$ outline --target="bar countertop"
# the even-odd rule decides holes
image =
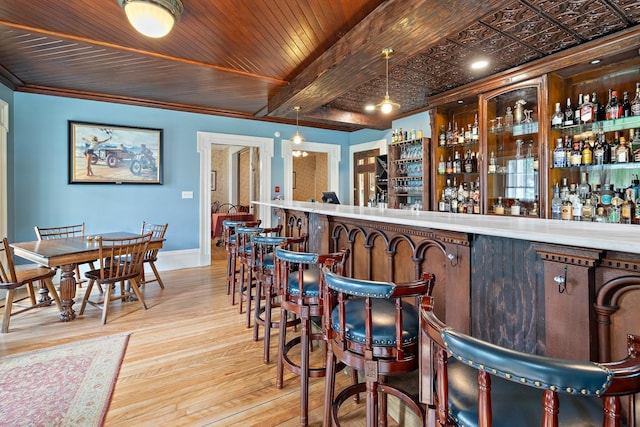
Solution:
[[[332,216],[411,226],[492,236],[512,238],[547,243],[595,249],[609,250],[640,254],[640,226],[636,225],[565,221],[523,217],[457,214],[438,212],[406,210],[371,207],[277,200],[273,200],[266,202],[252,202],[254,204]]]

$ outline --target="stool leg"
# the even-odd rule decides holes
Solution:
[[[246,292],[246,328],[251,328],[251,319],[252,313],[251,309],[252,301],[252,290],[254,286],[254,280],[253,271],[252,267],[247,269]]]
[[[254,316],[253,339],[254,341],[258,341],[259,330],[260,308],[260,303],[262,296],[262,292],[264,284],[263,279],[256,279],[256,288],[254,302]],[[264,326],[266,331],[266,320]],[[265,307],[265,316],[266,314],[266,305]],[[265,336],[266,339],[266,332]]]
[[[265,301],[264,324],[264,351],[263,360],[265,364],[268,364],[270,360],[270,339],[272,323],[272,300],[273,296],[272,289],[272,285],[269,283],[266,289]]]
[[[287,311],[285,307],[284,301],[281,301],[280,320],[279,324],[278,347],[277,366],[277,370],[276,387],[280,390],[283,386],[283,380],[284,358],[284,352],[286,340],[286,331],[287,315]]]
[[[300,368],[301,372],[300,409],[300,425],[306,426],[308,422],[308,395],[309,373],[309,369],[310,323],[310,315],[308,306],[300,306],[301,328],[301,340],[300,345],[301,359]]]
[[[335,387],[335,375],[336,367],[335,365],[336,361],[333,352],[331,342],[327,342],[327,354],[325,374],[325,397],[324,401],[323,424],[324,427],[331,427],[332,423],[331,418],[331,413]]]

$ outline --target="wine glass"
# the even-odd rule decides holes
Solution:
[[[491,119],[490,122],[491,123],[490,130],[491,133],[495,133],[496,132],[496,128],[495,124],[496,120],[495,119]]]
[[[496,131],[502,131],[503,128],[502,121],[503,118],[501,117],[496,117],[497,123],[496,127]]]

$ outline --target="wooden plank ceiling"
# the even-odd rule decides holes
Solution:
[[[286,123],[295,122],[294,106],[301,106],[300,124],[349,131],[365,128],[389,129],[393,117],[405,116],[428,108],[429,99],[474,81],[636,26],[640,21],[640,1],[624,0],[385,0],[182,0],[185,11],[170,35],[160,40],[146,38],[133,30],[116,0],[69,0],[62,2],[48,0],[0,1],[0,81],[14,90],[83,98]],[[390,116],[364,112],[364,105],[380,103],[386,91],[385,62],[379,53],[388,46],[396,51],[389,63],[389,96],[402,107]],[[490,68],[480,72],[469,71],[469,62],[479,57],[489,58]]]

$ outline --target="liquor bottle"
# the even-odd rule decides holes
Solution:
[[[619,133],[620,132],[616,131],[614,133],[614,137],[610,145],[610,155],[609,160],[610,158],[610,163],[616,163],[617,161],[617,151],[619,144]]]
[[[446,137],[445,126],[443,125],[441,125],[439,135],[439,145],[442,146],[446,146]]]
[[[504,215],[504,206],[502,201],[502,197],[499,196],[496,204],[494,207],[494,213],[500,215]]]
[[[479,177],[476,182],[475,187],[473,191],[473,213],[476,214],[480,214],[480,201],[481,197],[480,190],[480,186]]]
[[[608,218],[606,217],[605,212],[603,207],[598,207],[596,210],[596,214],[594,217],[594,222],[604,223],[608,222]]]
[[[561,209],[561,220],[569,221],[573,219],[573,206],[568,196],[563,199]]]
[[[593,162],[593,153],[589,139],[587,138],[583,144],[582,153],[582,157],[581,161],[582,165],[591,165]]]
[[[604,133],[600,131],[597,135],[593,150],[593,164],[600,165],[604,165],[604,148],[602,142],[604,137]]]
[[[443,158],[443,155],[441,155],[440,158],[438,165],[438,169],[437,170],[438,174],[445,174],[446,170],[446,164]]]
[[[462,171],[462,161],[460,157],[459,151],[455,151],[454,155],[453,166],[453,173],[461,173]]]
[[[571,156],[570,165],[572,167],[579,167],[582,163],[582,141],[580,140],[575,140],[572,144]]]
[[[625,198],[621,206],[620,222],[626,224],[632,224],[634,220],[635,216],[635,212],[636,206],[635,206],[633,194],[634,194],[634,190],[629,188],[625,190]]]
[[[562,168],[566,167],[566,160],[562,138],[558,138],[556,147],[553,153],[553,168]]]
[[[489,163],[488,168],[488,173],[489,173],[493,174],[497,172],[497,161],[495,155],[496,154],[492,151],[490,155]]]
[[[590,222],[593,221],[593,217],[594,213],[592,204],[590,198],[586,198],[584,202],[582,209],[582,221]]]
[[[448,129],[446,135],[446,145],[450,146],[452,143],[453,136],[453,132],[451,122],[449,122],[448,125]]]
[[[570,126],[574,124],[573,117],[574,112],[571,103],[571,98],[567,98],[565,111],[564,112],[564,126]]]
[[[464,172],[467,173],[472,173],[473,171],[473,162],[471,154],[471,150],[469,149],[465,158],[464,165]]]
[[[478,116],[476,112],[472,129],[472,140],[474,141],[478,141],[479,139],[479,127]]]
[[[629,150],[626,144],[626,139],[622,135],[619,139],[619,144],[616,150],[616,163],[628,163],[630,159],[630,155]]]
[[[551,202],[551,219],[557,220],[561,220],[562,199],[560,198],[559,191],[559,187],[557,182],[554,189],[554,196]]]
[[[588,176],[587,172],[581,172],[581,181],[579,185],[578,186],[577,193],[578,191],[578,197],[583,200],[590,198],[591,188],[591,187],[588,182]]]
[[[597,96],[596,92],[593,92],[591,97],[591,101],[593,105],[594,113],[594,121],[601,121],[605,119],[606,115],[606,111],[603,104],[600,104],[598,100],[597,101]]]
[[[632,115],[631,110],[631,104],[629,99],[629,95],[627,91],[626,90],[623,94],[623,101],[621,109],[622,109],[622,113],[621,116],[624,117],[629,117]]]
[[[576,108],[574,112],[574,124],[578,125],[582,122],[581,117],[581,110],[583,102],[583,94],[579,94],[579,97],[578,102]]]
[[[617,99],[617,91],[615,90],[609,89],[609,101],[607,105],[606,118],[607,120],[616,119],[620,118],[621,114],[621,106]]]
[[[594,115],[594,106],[590,99],[589,94],[584,94],[584,101],[581,107],[580,114],[580,120],[584,123],[589,123],[595,120]]]
[[[634,130],[634,136],[632,140],[632,149],[633,161],[636,162],[640,162],[640,128]]]
[[[560,103],[558,102],[556,103],[555,104],[555,113],[552,115],[551,120],[551,124],[553,128],[558,128],[562,127],[564,119],[564,117],[561,111]]]
[[[561,200],[563,200],[567,198],[569,194],[569,188],[567,182],[567,178],[562,178],[562,184],[560,188],[560,196]]]
[[[609,223],[620,223],[621,217],[620,219],[621,211],[621,206],[624,201],[621,197],[620,193],[616,192],[612,198],[611,205],[609,209]]]
[[[445,171],[448,175],[449,174],[453,173],[453,162],[451,158],[451,156],[449,156],[446,164]]]
[[[636,84],[636,93],[634,98],[631,104],[631,112],[633,116],[640,116],[640,82]]]
[[[572,146],[573,140],[572,142],[572,137],[566,134],[564,144],[565,157],[565,161],[566,167],[570,167],[571,163]]]
[[[445,194],[446,190],[447,189],[443,188],[440,200],[438,206],[438,210],[441,212],[449,212],[448,201]]]
[[[479,151],[477,154],[472,152],[472,173],[474,173],[478,171],[478,161]]]
[[[521,213],[521,207],[520,203],[518,199],[516,199],[512,205],[511,207],[510,214],[513,216],[519,216]]]
[[[609,143],[606,139],[606,137],[604,133],[602,133],[603,158],[603,164],[607,164],[611,163],[611,147]]]

